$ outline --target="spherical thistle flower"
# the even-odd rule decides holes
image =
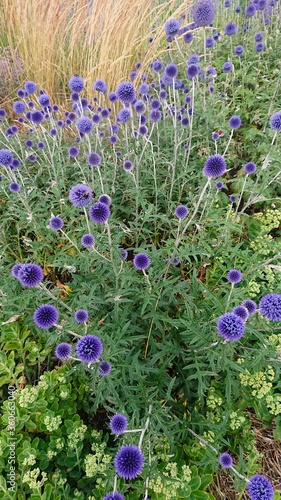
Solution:
[[[217,190],[221,190],[224,186],[223,182],[219,181],[215,184],[215,186]]]
[[[126,123],[130,120],[131,116],[131,113],[129,109],[128,108],[124,108],[120,110],[117,115],[117,120],[122,123]]]
[[[11,184],[10,182],[9,188],[10,192],[15,193],[19,192],[21,188],[20,189],[20,185],[16,182],[12,182]]]
[[[231,62],[227,61],[223,64],[222,70],[223,68],[223,72],[228,73],[230,73],[232,70],[233,66]]]
[[[243,321],[246,321],[249,315],[247,308],[241,305],[242,306],[236,306],[232,311],[233,313],[238,315]]]
[[[86,206],[91,202],[93,197],[93,193],[91,189],[87,186],[83,184],[78,184],[74,186],[70,189],[69,196],[69,201],[75,206],[80,208]]]
[[[88,156],[87,157],[87,162],[90,166],[95,167],[97,167],[101,162],[101,158],[99,154],[95,152],[90,152]]]
[[[148,94],[149,90],[149,85],[146,83],[142,83],[139,87],[139,93],[142,94]]]
[[[95,242],[95,237],[90,234],[86,234],[82,236],[81,241],[82,246],[86,248],[90,248],[90,247],[94,246]]]
[[[125,500],[122,494],[119,493],[115,491],[115,492],[108,493],[102,500]]]
[[[253,174],[256,170],[256,168],[257,168],[255,163],[253,162],[249,162],[245,164],[244,168],[244,172],[249,175]]]
[[[254,36],[254,40],[257,42],[261,42],[263,38],[263,34],[261,32],[257,32]]]
[[[20,160],[19,160],[16,158],[14,158],[11,164],[11,168],[13,168],[14,169],[19,167],[21,163]]]
[[[264,50],[265,46],[263,42],[258,42],[255,46],[255,48],[256,52],[260,53],[261,52]]]
[[[227,278],[228,282],[233,284],[237,284],[241,281],[243,276],[241,272],[240,271],[236,269],[231,269],[227,274]]]
[[[101,341],[98,337],[91,335],[88,335],[81,337],[77,343],[76,348],[76,353],[78,358],[83,362],[88,363],[96,362],[101,355],[103,351],[103,346]]]
[[[199,72],[199,69],[197,65],[195,64],[190,64],[188,67],[186,72],[189,79],[191,80],[197,76]]]
[[[44,114],[40,111],[36,110],[32,112],[30,118],[31,121],[36,124],[41,124],[44,119]]]
[[[63,342],[56,347],[55,352],[56,357],[61,360],[65,360],[70,356],[71,352],[72,349],[70,344]]]
[[[264,296],[263,296],[261,300],[260,299],[259,308],[260,314],[271,321],[281,321],[281,295],[279,294],[268,294]]]
[[[129,160],[125,160],[127,161],[124,161],[123,165],[123,169],[127,171],[128,171],[132,170],[133,166],[132,162]]]
[[[120,250],[119,248],[119,251],[123,259],[126,260],[128,257],[128,251],[125,249],[121,248]]]
[[[79,154],[79,149],[77,147],[73,146],[72,146],[68,149],[68,153],[70,157],[76,158]]]
[[[157,60],[153,61],[151,65],[152,69],[156,72],[160,72],[161,71],[163,66],[161,61]]]
[[[274,494],[274,489],[271,483],[265,476],[258,474],[250,478],[250,479],[248,483],[247,490],[249,494],[251,500],[273,500]]]
[[[230,36],[232,36],[236,34],[238,29],[236,24],[232,22],[230,22],[226,24],[225,31],[224,30],[225,35]]]
[[[0,152],[0,165],[5,166],[9,166],[13,160],[13,155],[11,151],[7,149],[1,149]]]
[[[37,144],[37,148],[40,150],[46,149],[45,148],[45,144],[41,141],[40,140]]]
[[[271,117],[269,121],[270,126],[274,131],[279,132],[281,131],[281,111],[277,111],[279,112],[274,113]],[[1,164],[1,159],[0,162]],[[1,150],[0,152],[1,154]]]
[[[25,110],[25,104],[21,101],[16,101],[13,105],[13,110],[18,114],[22,114]]]
[[[213,132],[211,138],[212,136],[212,140],[216,141],[219,140],[220,136],[218,132]]]
[[[35,82],[31,81],[27,81],[24,86],[24,89],[27,94],[32,94],[36,92],[37,86]]]
[[[161,104],[159,100],[157,99],[152,99],[151,103],[150,104],[151,108],[154,109],[159,109],[161,106]]]
[[[248,17],[253,17],[256,12],[256,6],[252,3],[247,6],[246,5],[245,12],[245,16]]]
[[[116,414],[110,419],[110,423],[109,425],[111,432],[117,435],[121,435],[122,434],[126,431],[128,424],[127,418],[124,415],[120,414]]]
[[[160,110],[158,109],[152,109],[149,115],[149,119],[154,123],[156,123],[160,121],[162,117],[162,114]]]
[[[97,371],[99,375],[106,376],[111,372],[112,366],[110,363],[104,360],[100,362],[99,366],[98,371]]]
[[[102,194],[99,198],[98,201],[106,204],[109,206],[112,204],[112,200],[110,196],[106,194]]]
[[[133,264],[137,270],[147,270],[150,265],[150,259],[147,254],[143,253],[140,253],[136,255],[133,260]]]
[[[219,460],[220,465],[225,468],[229,468],[232,467],[233,461],[231,456],[227,453],[224,453],[220,455]]]
[[[229,341],[235,341],[241,338],[245,331],[245,325],[243,320],[237,315],[233,313],[226,313],[220,317],[217,324],[217,328],[220,335],[224,338]]]
[[[184,205],[180,205],[178,206],[177,206],[174,213],[176,217],[180,219],[185,219],[183,218],[187,217],[189,211],[187,207]]]
[[[18,275],[20,268],[21,270],[22,264],[18,264],[20,263],[16,264],[12,267],[11,272],[12,276],[16,278],[18,278]]]
[[[146,107],[145,103],[141,100],[137,100],[134,104],[134,108],[137,113],[137,114],[141,114],[145,112],[146,108]]]
[[[37,161],[37,156],[36,154],[32,154],[28,156],[27,159],[29,161],[33,163]]]
[[[80,324],[80,323],[84,323],[88,320],[88,316],[89,316],[87,311],[83,309],[80,309],[75,312],[74,317],[75,321]]]
[[[99,79],[95,81],[93,85],[93,89],[101,93],[106,94],[107,92],[107,86],[104,80],[100,79]]]
[[[172,62],[166,65],[165,70],[164,70],[167,75],[171,78],[176,78],[176,77],[178,73],[178,69],[176,65]]]
[[[64,221],[59,217],[53,217],[49,220],[49,224],[50,228],[57,231],[61,229],[64,225]]]
[[[211,37],[207,37],[206,40],[206,44],[205,42],[206,48],[212,48],[214,46],[215,42],[215,40]]]
[[[32,140],[29,139],[25,141],[25,145],[29,148],[33,147],[34,143]]]
[[[98,201],[89,209],[89,215],[90,219],[94,221],[95,223],[100,224],[107,222],[110,216],[110,210],[108,206],[108,205],[102,202]]]
[[[50,104],[50,99],[48,95],[47,94],[43,94],[39,96],[38,101],[41,106],[49,106]]]
[[[249,315],[253,315],[256,311],[257,310],[257,306],[256,302],[251,299],[246,299],[240,304],[248,310]]]
[[[174,18],[167,21],[164,26],[165,33],[167,37],[172,37],[176,36],[179,32],[180,26],[180,22],[178,19],[174,19]]]
[[[48,304],[44,304],[39,307],[35,312],[33,318],[36,325],[38,327],[42,329],[46,329],[50,328],[56,324],[58,320],[59,316],[58,310],[52,305]]]
[[[242,122],[241,123],[241,118],[237,115],[233,115],[229,120],[229,125],[231,129],[236,129],[240,127]]]
[[[23,264],[18,272],[18,278],[21,284],[26,287],[34,287],[38,285],[43,279],[44,275],[43,271],[41,267],[35,264]]]
[[[195,24],[199,27],[204,27],[209,25],[212,23],[215,16],[216,11],[214,3],[210,0],[201,0],[197,1],[192,11],[192,17]]]
[[[242,45],[239,45],[235,47],[234,50],[234,54],[238,56],[239,56],[243,55],[244,51],[244,49]]]
[[[226,163],[223,157],[224,156],[218,155],[220,154],[216,154],[211,156],[206,160],[203,170],[203,175],[214,178],[222,176],[225,173],[226,169]]]
[[[84,88],[85,86],[83,78],[77,75],[75,75],[71,77],[68,83],[68,85],[71,91],[76,93],[80,93]]]
[[[91,132],[93,125],[93,123],[91,119],[87,117],[83,116],[77,119],[76,126],[80,134],[88,134]]]
[[[115,457],[114,462],[115,468],[118,475],[123,478],[130,480],[136,478],[141,472],[143,468],[144,462],[144,457],[141,451],[137,446],[133,445],[125,445],[120,448]]]
[[[267,0],[258,0],[258,2],[256,4],[257,10],[263,10],[265,9],[267,4]]]
[[[136,98],[136,92],[134,86],[131,82],[126,81],[119,84],[116,91],[117,98],[124,104],[126,105],[133,104]]]

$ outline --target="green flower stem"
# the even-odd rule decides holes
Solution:
[[[140,450],[142,445],[143,439],[145,434],[148,429],[148,428],[150,421],[150,417],[152,410],[152,405],[149,405],[148,414],[148,416],[146,420],[145,427],[143,428],[139,439],[138,447]]]

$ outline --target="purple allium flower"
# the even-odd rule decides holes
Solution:
[[[37,148],[40,150],[43,150],[45,148],[45,144],[41,141],[40,140],[37,144]]]
[[[147,94],[149,91],[149,85],[146,83],[142,83],[139,87],[139,93],[142,94]]]
[[[116,92],[117,97],[123,104],[127,105],[131,104],[135,101],[136,97],[136,92],[133,84],[132,83],[127,81],[128,82],[123,82],[118,85]]]
[[[273,487],[271,483],[265,476],[257,474],[250,478],[247,489],[251,500],[273,500],[274,495],[274,491]]]
[[[121,254],[123,259],[126,260],[128,256],[128,251],[125,249],[121,248],[120,250],[119,248],[120,254]]]
[[[141,472],[143,468],[144,461],[144,457],[141,451],[137,446],[133,445],[125,445],[120,448],[115,457],[114,462],[115,468],[118,475],[123,478],[131,480],[138,476]]]
[[[231,4],[230,0],[225,0],[224,5],[226,8],[230,7]]]
[[[224,63],[223,66],[223,72],[228,73],[232,71],[233,66],[231,62],[228,61]]]
[[[78,156],[79,154],[79,149],[77,147],[73,146],[71,146],[68,150],[68,152],[69,156],[74,158]]]
[[[233,313],[238,315],[243,321],[246,321],[249,315],[247,308],[241,305],[242,306],[236,306],[232,311]]]
[[[190,80],[191,80],[197,76],[199,72],[199,69],[197,65],[195,64],[190,64],[187,69],[187,75]]]
[[[57,130],[53,128],[50,130],[50,134],[53,138],[54,137],[57,135]]]
[[[230,203],[235,203],[236,201],[236,196],[232,195],[230,195],[229,198]]]
[[[129,78],[133,81],[136,79],[137,75],[137,71],[132,71],[129,76],[131,77]]]
[[[56,357],[61,360],[65,360],[70,356],[71,352],[72,349],[70,344],[63,342],[56,347],[55,352]]]
[[[189,125],[189,121],[187,117],[183,117],[185,118],[182,118],[181,123],[182,126],[187,126]]]
[[[90,234],[84,234],[81,239],[81,243],[83,247],[88,248],[92,247],[95,243],[95,238]]]
[[[279,294],[268,294],[264,296],[263,296],[260,302],[259,306],[259,310],[262,316],[263,316],[271,321],[281,321],[281,295]]]
[[[101,79],[99,79],[95,81],[93,85],[93,89],[104,94],[108,93],[107,92],[107,87],[105,81]]]
[[[157,99],[153,99],[150,104],[151,108],[154,109],[159,109],[161,106],[161,104],[159,100]]]
[[[255,163],[253,162],[249,162],[245,164],[244,168],[244,172],[249,175],[254,173],[256,171],[256,167],[257,168]]]
[[[30,119],[33,123],[38,124],[42,123],[43,119],[44,121],[44,116],[42,112],[37,110],[36,110],[31,113]]]
[[[151,110],[151,111],[149,115],[149,119],[153,122],[155,123],[161,120],[162,116],[162,114],[160,110],[158,109],[155,109]]]
[[[106,194],[104,194],[99,197],[98,201],[106,204],[109,206],[112,204],[112,200],[110,196]]]
[[[0,165],[7,166],[9,166],[11,163],[13,159],[13,155],[11,151],[7,149],[1,149],[0,152]]]
[[[257,32],[254,37],[254,40],[257,42],[261,42],[263,38],[263,34],[261,32]]]
[[[16,158],[14,158],[11,164],[11,166],[13,169],[18,168],[21,163],[20,160],[19,160]]]
[[[110,210],[107,204],[106,204],[99,201],[94,204],[94,205],[90,207],[89,212],[89,216],[91,220],[98,224],[101,224],[106,223],[110,216]]]
[[[217,328],[220,335],[224,338],[229,341],[235,341],[241,338],[245,331],[245,325],[243,320],[237,315],[233,313],[226,313],[220,317],[217,324]]]
[[[237,115],[233,115],[229,120],[229,125],[231,129],[236,129],[240,127],[242,122],[241,123],[241,118]]]
[[[101,158],[99,154],[95,152],[90,152],[87,158],[87,162],[90,166],[95,167],[97,167],[101,162]]]
[[[275,131],[280,132],[281,130],[281,111],[279,111],[275,113],[271,116],[269,123],[271,128]],[[1,160],[0,162],[1,164]]]
[[[86,335],[79,339],[76,346],[76,354],[80,360],[86,363],[91,363],[96,361],[101,356],[103,349],[102,342],[98,337],[91,335]]]
[[[97,371],[99,375],[106,376],[111,372],[112,366],[110,363],[104,360],[100,362],[99,366],[98,371]]]
[[[165,90],[161,90],[159,93],[159,98],[165,100],[167,97],[167,92]]]
[[[157,60],[153,61],[151,65],[152,69],[156,72],[160,72],[161,71],[163,66],[161,61]]]
[[[177,218],[182,219],[186,217],[187,217],[189,209],[184,205],[180,205],[178,206],[177,206],[174,213]]]
[[[231,456],[227,453],[224,453],[220,455],[219,460],[220,465],[225,468],[229,468],[232,467],[233,461]]]
[[[256,302],[250,299],[246,299],[242,302],[242,306],[244,306],[248,311],[249,315],[251,315],[255,313],[257,309],[257,305]]]
[[[87,205],[91,202],[93,197],[93,193],[91,189],[87,186],[83,184],[78,184],[74,186],[70,189],[69,196],[69,200],[74,206],[79,207],[83,207]]]
[[[189,32],[184,33],[183,37],[183,41],[186,43],[190,43],[193,39],[193,35],[192,32],[189,31]]]
[[[255,45],[255,49],[258,53],[263,51],[265,47],[263,43],[264,42],[260,42]]]
[[[195,24],[200,27],[204,27],[210,25],[212,22],[215,16],[216,11],[214,3],[210,0],[201,0],[197,1],[194,7],[192,13],[192,17]]]
[[[218,181],[215,186],[217,188],[215,189],[221,190],[222,189],[224,185],[223,183],[224,182]]]
[[[237,32],[237,25],[235,23],[231,22],[228,22],[225,28],[225,35],[230,36],[232,36],[236,34]]]
[[[73,75],[75,76],[71,77],[68,83],[68,85],[71,91],[76,93],[80,93],[84,88],[85,87],[83,78],[77,75]]]
[[[133,260],[133,263],[136,269],[141,270],[147,270],[150,265],[150,259],[147,254],[143,253],[140,253],[136,255]]]
[[[242,45],[239,45],[235,47],[234,50],[234,54],[238,56],[239,56],[243,55],[244,51],[244,49]]]
[[[18,275],[20,268],[21,270],[22,264],[16,264],[12,267],[11,272],[12,276],[16,278],[18,278]]]
[[[267,0],[258,0],[258,2],[256,4],[257,10],[263,10],[265,9],[267,4]]]
[[[218,132],[213,132],[212,135],[212,140],[216,141],[219,140],[220,136]]]
[[[39,96],[38,101],[39,102],[41,106],[49,106],[50,104],[50,99],[48,95],[47,94],[43,94]]]
[[[63,227],[64,223],[64,221],[59,217],[52,217],[49,221],[49,225],[51,229],[56,230],[56,231],[61,229]]]
[[[108,493],[102,500],[125,500],[122,494],[119,493],[115,491],[115,492]]]
[[[32,94],[36,92],[37,86],[35,82],[31,81],[27,81],[24,86],[24,89],[27,94]]]
[[[43,271],[41,267],[35,264],[23,264],[19,270],[18,272],[18,276],[17,276],[20,282],[23,286],[30,287],[34,287],[38,285],[43,279],[44,275]]]
[[[188,65],[192,64],[196,64],[200,62],[200,56],[197,54],[191,54],[188,58]]]
[[[131,113],[129,109],[128,108],[124,108],[120,110],[117,115],[117,120],[121,122],[122,123],[126,123],[130,120],[131,116]]]
[[[21,101],[16,101],[13,105],[13,110],[18,114],[22,114],[25,110],[25,104]]]
[[[83,309],[80,309],[75,312],[74,317],[75,321],[80,324],[80,323],[84,323],[88,320],[88,316],[89,316],[87,311]]]
[[[93,123],[98,124],[100,121],[100,116],[97,114],[93,114],[92,119]]]
[[[30,148],[33,147],[34,143],[32,140],[29,139],[25,141],[25,145]]]
[[[242,279],[243,275],[242,274],[239,270],[235,269],[233,269],[229,271],[227,275],[227,279],[229,283],[235,284],[239,283]]]
[[[123,165],[123,169],[127,171],[128,171],[132,170],[133,166],[132,162],[129,160],[125,160],[127,161],[124,161]]]
[[[178,73],[178,69],[176,65],[172,62],[166,65],[165,70],[164,70],[167,75],[171,78],[175,78],[176,77]]]
[[[115,92],[110,92],[110,94],[108,96],[110,102],[116,102],[117,98],[117,96]]]
[[[214,178],[222,176],[225,173],[226,169],[226,163],[223,157],[224,156],[218,155],[220,154],[216,154],[211,156],[206,160],[203,170],[203,174],[208,177],[212,177]]]
[[[110,143],[112,144],[116,144],[119,140],[119,138],[117,136],[113,135],[112,135],[109,140]]]
[[[256,9],[255,5],[251,3],[251,4],[248,5],[245,9],[245,15],[246,17],[250,17],[254,16],[255,12],[256,14]]]
[[[135,112],[136,110],[137,114],[139,114],[143,113],[146,109],[146,107],[145,103],[141,100],[137,100],[134,104]]]
[[[144,125],[143,125],[139,127],[139,134],[144,136],[145,135],[148,133],[148,128]]]
[[[215,40],[211,37],[207,37],[206,40],[206,48],[212,48],[214,46],[215,42]]]
[[[79,118],[78,119],[76,123],[77,128],[80,134],[88,134],[91,132],[93,124],[92,120],[90,118],[83,116]]]
[[[9,189],[12,193],[16,193],[20,191],[20,185],[16,182],[12,182],[11,184],[10,182]]]
[[[123,434],[126,431],[128,424],[127,418],[123,415],[121,414],[117,414],[113,416],[110,421],[110,429],[114,434],[119,435]]]
[[[52,305],[48,304],[44,304],[39,307],[35,312],[33,318],[36,325],[38,327],[42,329],[46,329],[50,328],[56,324],[58,320],[59,314],[57,308]]]
[[[176,36],[179,32],[180,27],[180,23],[179,20],[175,19],[171,19],[167,21],[164,26],[165,33],[167,37],[172,37]]]

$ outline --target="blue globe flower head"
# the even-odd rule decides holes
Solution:
[[[77,119],[76,126],[80,134],[88,134],[91,132],[93,125],[93,123],[91,119],[87,117],[83,116]]]
[[[151,65],[152,69],[156,72],[160,72],[161,71],[163,66],[161,61],[157,60],[153,61]]]
[[[121,414],[117,414],[113,416],[110,421],[110,429],[114,434],[119,435],[123,434],[126,431],[128,424],[127,418],[123,415]]]
[[[105,497],[104,496],[102,500],[125,500],[125,499],[122,494],[121,494],[117,492],[110,492],[112,493],[108,493]]]
[[[206,40],[206,48],[212,48],[214,46],[215,42],[215,40],[211,37],[207,37]]]
[[[98,337],[91,335],[87,335],[82,337],[81,337],[77,343],[76,348],[76,352],[77,356],[82,362],[89,363],[96,362],[101,355],[103,351],[103,346],[101,341]]]
[[[227,453],[224,453],[220,455],[219,460],[220,465],[225,468],[229,468],[232,467],[233,461],[231,456]]]
[[[259,310],[262,316],[266,318],[271,321],[281,321],[281,295],[279,294],[268,294],[264,296],[263,296],[260,302],[259,306]]]
[[[93,89],[101,93],[106,94],[107,92],[107,86],[105,81],[101,79],[99,79],[95,81],[93,85]]]
[[[62,360],[66,360],[70,356],[71,352],[72,349],[70,344],[65,342],[58,345],[55,350],[55,354],[58,359]]]
[[[152,109],[149,115],[150,122],[151,121],[155,123],[160,121],[162,117],[162,114],[160,110],[158,109]]]
[[[98,374],[102,376],[106,376],[111,372],[112,366],[110,363],[104,360],[100,362],[98,370]]]
[[[152,99],[151,103],[150,104],[151,108],[154,109],[159,109],[161,106],[161,104],[159,100],[157,99]]]
[[[237,13],[240,13],[241,11],[241,6],[237,6],[235,9],[236,14]]]
[[[93,193],[91,189],[87,186],[83,184],[78,184],[74,186],[70,189],[69,196],[69,201],[75,206],[80,208],[86,206],[92,201],[93,197]]]
[[[90,248],[90,247],[94,246],[95,242],[95,237],[90,234],[86,234],[82,236],[81,241],[82,246],[86,248]]]
[[[101,159],[100,155],[96,152],[90,152],[87,158],[87,162],[90,166],[95,167],[96,167],[101,163]]]
[[[271,483],[265,476],[258,474],[250,478],[247,489],[251,500],[273,500],[274,495],[274,491],[273,487]]]
[[[94,204],[94,205],[90,207],[89,211],[89,215],[90,219],[94,222],[98,224],[102,224],[107,222],[110,216],[110,210],[107,204],[106,204],[99,201]]]
[[[255,48],[256,52],[260,53],[261,52],[264,50],[265,46],[263,42],[258,42],[255,46]]]
[[[193,39],[193,34],[190,30],[189,32],[184,33],[183,37],[183,41],[186,43],[191,43]]]
[[[164,72],[161,78],[161,82],[165,87],[170,86],[174,85],[173,84],[173,78],[170,77],[165,73]]]
[[[230,36],[232,36],[236,34],[238,29],[237,25],[235,23],[231,22],[228,22],[225,28],[225,35]]]
[[[20,263],[16,264],[12,267],[11,272],[12,276],[16,278],[18,278],[18,275],[20,268],[21,270],[22,264],[18,264]]]
[[[267,0],[258,0],[257,5],[256,3],[257,10],[264,10],[266,8],[267,4]]]
[[[233,67],[232,63],[230,61],[226,61],[223,65],[223,72],[228,73],[230,73],[232,71]]]
[[[136,255],[133,260],[134,267],[138,270],[147,270],[150,265],[150,259],[148,255],[144,253],[140,253]]]
[[[224,186],[223,182],[219,181],[215,184],[215,186],[217,190],[221,190]]]
[[[130,82],[126,81],[119,84],[116,91],[116,95],[119,100],[124,104],[126,105],[133,104],[136,99],[136,91],[133,84]]]
[[[175,78],[176,77],[178,73],[178,69],[176,65],[172,62],[166,65],[165,70],[164,70],[167,75],[171,78]]]
[[[126,160],[123,164],[123,169],[127,171],[131,171],[133,169],[133,165],[131,161],[130,160]]]
[[[126,249],[120,248],[119,251],[123,259],[126,260],[128,257],[128,251]]]
[[[274,131],[279,132],[281,131],[281,111],[277,111],[279,112],[274,113],[271,117],[269,121],[270,126]],[[1,159],[0,162],[1,164]]]
[[[25,110],[25,104],[21,101],[16,101],[13,105],[13,110],[18,114],[22,114]]]
[[[15,193],[19,192],[20,190],[20,185],[16,182],[12,182],[11,184],[10,182],[9,188],[10,192]]]
[[[38,102],[39,102],[41,106],[49,106],[50,104],[50,99],[48,95],[47,94],[43,94],[39,96]]]
[[[188,65],[192,64],[196,64],[200,62],[200,56],[197,54],[191,54],[188,58]]]
[[[124,108],[120,110],[117,115],[117,121],[118,121],[122,123],[126,123],[130,120],[131,116],[131,114],[130,109],[126,108]]]
[[[120,448],[115,457],[114,462],[115,467],[117,474],[121,477],[125,479],[131,480],[139,476],[143,468],[144,462],[144,457],[141,451],[137,446],[133,445],[125,445]]]
[[[232,312],[235,314],[236,314],[244,321],[246,321],[249,315],[247,308],[241,305],[242,306],[236,306],[233,310]]]
[[[68,153],[70,157],[74,158],[78,156],[79,154],[79,150],[76,146],[72,146],[68,149]]]
[[[244,51],[244,49],[242,45],[239,45],[234,48],[234,53],[236,56],[240,56],[243,55]]]
[[[256,170],[256,168],[257,168],[255,163],[253,162],[249,162],[245,164],[244,168],[244,172],[249,175],[253,174]]]
[[[222,176],[226,171],[226,163],[223,157],[224,156],[218,155],[220,154],[216,154],[211,156],[206,160],[203,170],[203,175],[204,175],[208,177],[216,178]]]
[[[210,0],[200,0],[195,3],[195,5],[192,11],[192,17],[195,24],[199,27],[204,27],[209,25],[212,23],[216,13],[215,3]]]
[[[245,325],[243,320],[237,315],[233,313],[226,313],[220,317],[217,324],[217,328],[220,335],[224,338],[229,341],[235,341],[240,339],[244,335],[245,331]]]
[[[263,34],[261,32],[257,32],[254,37],[254,40],[257,42],[261,42],[263,38]]]
[[[256,311],[257,310],[257,306],[256,302],[251,299],[245,299],[242,303],[241,305],[245,307],[248,311],[249,315],[253,315]]]
[[[229,125],[231,129],[236,129],[240,127],[242,122],[241,123],[241,118],[237,115],[233,115],[229,120]]]
[[[34,287],[38,285],[43,279],[44,275],[43,271],[41,267],[35,264],[23,264],[18,272],[18,278],[21,284],[26,287]]]
[[[80,93],[84,88],[85,86],[83,78],[78,75],[75,75],[71,77],[68,83],[68,85],[71,91],[76,93]]]
[[[177,218],[182,219],[186,218],[188,214],[189,210],[188,209],[185,205],[181,205],[177,206],[174,213]]]
[[[112,202],[112,200],[110,196],[106,194],[102,194],[99,198],[98,201],[106,204],[109,206],[111,206]]]
[[[148,94],[149,90],[149,85],[146,83],[142,83],[139,87],[139,93],[142,94]]]
[[[37,88],[37,86],[35,82],[31,81],[27,81],[24,86],[24,89],[27,94],[32,94],[36,92]]]
[[[13,155],[11,151],[7,149],[1,149],[0,152],[0,165],[4,166],[8,166],[12,163],[13,159]]]
[[[87,311],[83,309],[80,309],[75,312],[74,317],[75,321],[80,324],[81,323],[85,323],[88,319],[89,316]]]
[[[177,19],[170,19],[165,23],[164,28],[166,36],[167,37],[172,37],[172,39],[179,33],[180,27],[180,21]]]
[[[190,64],[187,69],[187,75],[190,80],[191,80],[196,77],[199,73],[199,67],[195,64]]]
[[[241,281],[243,276],[241,272],[240,271],[236,269],[233,269],[228,272],[227,277],[228,282],[233,284],[237,284]]]
[[[44,119],[44,114],[40,111],[36,110],[32,112],[30,118],[31,121],[36,124],[41,124]]]
[[[115,92],[110,92],[108,96],[109,101],[112,102],[112,103],[117,101],[117,96]]]
[[[256,12],[256,6],[252,3],[247,6],[246,5],[245,12],[245,16],[248,17],[253,17]]]
[[[49,224],[50,228],[57,231],[61,229],[64,225],[64,221],[59,217],[53,217],[49,220]]]
[[[213,132],[212,135],[212,140],[217,141],[219,140],[220,136],[221,135],[217,132]]]
[[[49,304],[44,304],[39,307],[35,312],[33,318],[36,325],[38,327],[42,329],[46,329],[50,328],[56,324],[58,320],[59,316],[58,310],[53,305]]]

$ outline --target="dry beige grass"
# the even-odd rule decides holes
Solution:
[[[157,0],[93,0],[91,9],[88,0],[30,0],[2,0],[2,12],[1,17],[5,34],[5,42],[13,49],[17,49],[23,61],[27,78],[36,81],[40,86],[48,91],[52,97],[61,102],[65,102],[67,93],[67,82],[74,73],[84,77],[86,82],[86,93],[92,89],[92,83],[98,78],[105,79],[109,90],[114,90],[119,82],[127,78],[137,60],[143,60],[143,71],[146,71],[151,61],[160,55],[161,51],[165,50],[166,43],[163,26],[165,21],[172,17],[180,18],[186,12],[192,0],[169,0],[159,5]],[[156,27],[153,33],[154,44],[149,48],[148,40],[152,26]]]

